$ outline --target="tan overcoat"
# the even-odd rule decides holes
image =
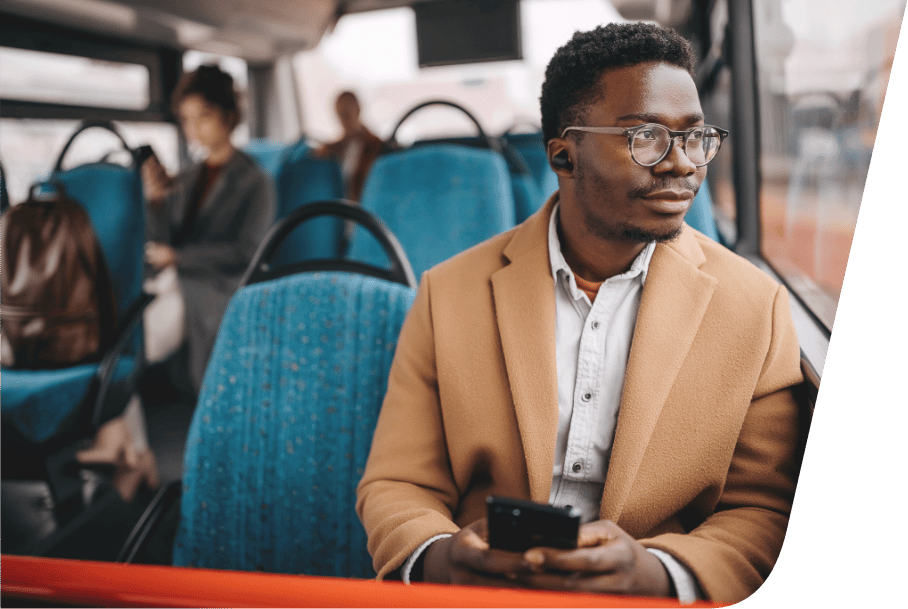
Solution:
[[[709,599],[719,602],[740,601],[760,586],[774,565],[784,538],[800,463],[798,407],[792,389],[801,382],[799,347],[785,289],[742,258],[686,226],[678,240],[656,246],[642,294],[600,513],[647,546],[669,552],[692,570]],[[370,456],[358,492],[357,508],[369,537],[369,548],[380,578],[397,569],[422,542],[439,533],[452,532],[484,516],[486,495],[495,494],[548,502],[558,421],[555,345],[555,297],[547,246],[547,224],[557,194],[528,221],[425,272],[414,304],[403,326]]]

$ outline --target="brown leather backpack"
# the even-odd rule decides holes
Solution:
[[[56,368],[97,360],[113,339],[116,326],[116,306],[107,265],[87,212],[78,202],[68,196],[62,183],[54,182],[55,193],[46,198],[37,194],[38,185],[32,187],[28,200],[5,210],[0,218],[0,270],[0,295],[2,302],[2,366],[10,368]]]

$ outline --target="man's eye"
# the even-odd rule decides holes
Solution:
[[[689,139],[697,141],[701,140],[704,136],[704,130],[702,129],[696,129],[691,132],[689,136]]]
[[[636,139],[645,140],[651,141],[656,139],[656,132],[652,129],[647,129],[636,132]]]

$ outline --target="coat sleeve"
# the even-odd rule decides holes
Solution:
[[[236,238],[187,244],[178,248],[177,268],[180,273],[185,275],[208,274],[239,275],[246,269],[260,243],[275,220],[276,210],[275,190],[271,181],[265,174],[260,174],[254,182],[238,195],[244,197],[235,219],[237,229]]]
[[[643,545],[670,553],[691,570],[708,598],[715,602],[737,602],[753,593],[767,578],[780,552],[788,522],[802,454],[800,414],[795,388],[802,380],[799,363],[799,345],[790,313],[786,291],[780,287],[775,296],[772,319],[772,336],[752,401],[740,431],[724,487],[714,513],[688,534],[666,534],[640,540]]]
[[[451,519],[460,496],[453,479],[444,434],[438,389],[430,294],[430,281],[428,272],[423,277],[414,303],[403,325],[389,377],[388,389],[378,421],[364,475],[359,485],[356,509],[368,535],[368,547],[380,579],[401,566],[409,555],[428,539],[440,533],[455,533],[460,529]]]

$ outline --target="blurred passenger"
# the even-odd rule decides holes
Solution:
[[[227,304],[258,245],[275,219],[276,207],[273,184],[253,159],[233,146],[230,136],[240,121],[239,101],[232,77],[215,66],[203,66],[181,77],[173,97],[172,107],[190,144],[200,146],[206,159],[173,178],[169,177],[155,156],[151,156],[142,166],[142,177],[148,203],[148,242],[146,246],[146,261],[156,274],[150,281],[150,290],[170,296],[161,299],[160,306],[148,308],[145,326],[148,357],[152,361],[161,361],[179,347],[184,329],[189,358],[189,379],[195,391],[199,390],[219,325]],[[179,319],[180,310],[185,309],[185,322]]]
[[[343,136],[338,141],[325,145],[315,152],[315,156],[333,158],[340,166],[344,183],[345,198],[355,201],[360,201],[366,177],[371,166],[382,151],[383,142],[361,122],[359,101],[352,91],[344,91],[337,98],[335,104],[336,113],[343,129]]]

